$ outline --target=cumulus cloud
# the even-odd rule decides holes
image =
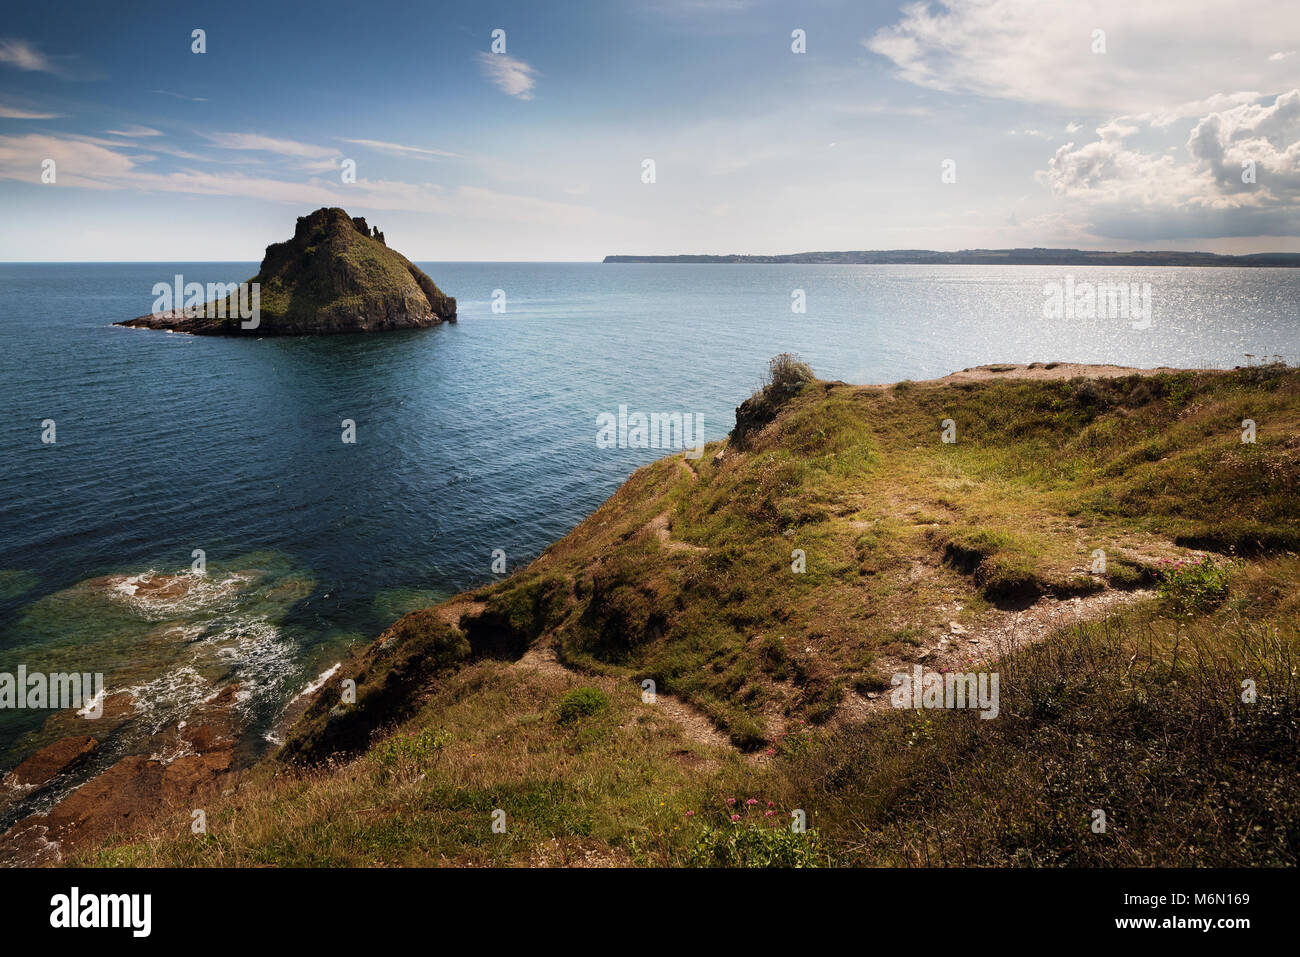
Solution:
[[[506,94],[525,100],[532,99],[537,71],[527,62],[503,53],[498,54],[482,51],[478,53],[478,62],[485,76]]]
[[[1274,97],[1271,103],[1243,103],[1199,117],[1187,138],[1184,161],[1130,144],[1135,135],[1144,132],[1141,118],[1118,118],[1096,129],[1097,139],[1080,145],[1070,142],[1056,151],[1045,170],[1036,172],[1036,179],[1057,195],[1092,211],[1095,218],[1122,221],[1129,234],[1140,233],[1145,222],[1153,234],[1176,227],[1179,220],[1197,224],[1191,235],[1285,234],[1300,225],[1300,92],[1299,88]],[[1153,118],[1145,119],[1147,130],[1156,125]]]

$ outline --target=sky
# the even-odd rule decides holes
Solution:
[[[257,261],[266,245],[290,237],[295,218],[323,205],[340,206],[382,228],[390,246],[419,261],[598,260],[607,254],[778,253],[843,249],[1058,247],[1098,249],[1197,249],[1228,253],[1300,250],[1300,4],[1293,0],[936,0],[932,2],[701,0],[466,2],[135,2],[46,2],[6,5],[0,40],[0,261]]]

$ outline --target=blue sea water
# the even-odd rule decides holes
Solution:
[[[648,265],[421,263],[459,305],[461,321],[427,330],[372,335],[258,340],[199,338],[111,326],[152,309],[152,286],[182,273],[188,282],[242,281],[257,271],[254,263],[168,264],[0,264],[0,670],[104,672],[110,691],[126,689],[156,728],[235,680],[255,727],[264,730],[307,683],[406,611],[492,578],[492,551],[501,548],[512,571],[576,525],[658,450],[596,448],[596,416],[617,411],[700,413],[707,440],[722,438],[733,424],[734,407],[757,386],[770,356],[798,352],[824,378],[868,383],[920,379],[987,362],[1078,361],[1143,366],[1228,367],[1273,356],[1300,358],[1300,270],[1201,268]],[[1043,319],[1044,285],[1073,281],[1151,283],[1151,328],[1135,329],[1124,319]],[[66,729],[31,710],[0,712],[0,771]],[[205,552],[209,575],[202,588],[148,596],[140,584],[189,570],[196,548]],[[355,421],[356,444],[342,442],[344,419]],[[791,312],[796,288],[806,294],[807,312]],[[44,420],[55,422],[55,443],[41,442]],[[491,311],[495,290],[504,292],[505,313]]]

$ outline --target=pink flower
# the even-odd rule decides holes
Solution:
[[[775,807],[774,802],[770,801],[766,803],[769,808],[773,808]]]
[[[685,814],[686,817],[690,817],[695,815],[695,812],[692,810],[688,810]]]
[[[770,747],[766,749],[764,753],[768,756],[773,756],[777,753],[774,748]]]
[[[747,806],[754,806],[759,804],[758,799],[750,798],[745,802]]]
[[[729,805],[735,805],[736,801],[736,800],[733,796],[732,798],[728,798],[726,803]]]
[[[732,814],[730,818],[731,822],[737,822],[741,819],[739,814]]]
[[[765,816],[769,818],[774,816],[776,812],[773,810],[768,810],[764,812]]]

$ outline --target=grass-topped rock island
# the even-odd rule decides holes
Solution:
[[[1300,371],[1280,365],[1222,371],[1134,370],[1052,363],[982,367],[932,381],[866,387],[818,380],[800,362],[781,358],[763,389],[739,409],[737,431],[696,460],[675,454],[642,468],[575,530],[511,576],[404,617],[341,666],[287,731],[278,754],[227,778],[207,801],[207,835],[191,834],[189,803],[129,831],[68,847],[65,862],[96,865],[923,865],[1295,865],[1300,844],[1300,657]],[[997,708],[943,707],[905,684],[920,673],[997,675]]]
[[[247,288],[208,300],[188,301],[116,325],[204,335],[303,335],[382,331],[425,327],[456,320],[456,300],[443,294],[430,278],[404,256],[387,247],[382,233],[363,218],[352,218],[341,208],[322,208],[298,219],[293,239],[268,246],[257,275],[243,285],[255,288],[259,314],[253,322],[248,317],[254,294]]]

